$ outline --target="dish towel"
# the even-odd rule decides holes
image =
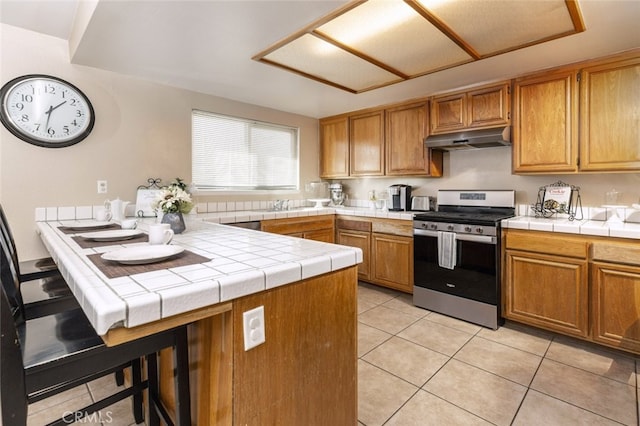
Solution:
[[[456,247],[456,234],[452,232],[448,232],[438,231],[438,263],[441,268],[454,269],[456,265],[457,250]]]

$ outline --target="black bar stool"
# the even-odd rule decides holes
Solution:
[[[27,318],[33,318],[79,307],[76,300],[54,262],[51,258],[36,259],[32,261],[20,262],[18,258],[17,249],[5,214],[0,204],[0,237],[4,242],[7,259],[1,267],[13,268],[18,278],[20,292],[25,306],[25,314]]]
[[[188,342],[186,325],[111,347],[107,347],[95,331],[81,309],[66,310],[55,314],[31,319],[26,318],[15,271],[7,271],[4,265],[9,264],[4,248],[0,254],[4,258],[0,274],[2,289],[0,300],[0,385],[3,390],[0,394],[2,421],[5,425],[25,426],[29,404],[128,367],[132,366],[132,385],[104,399],[74,411],[50,425],[66,425],[72,420],[78,420],[125,398],[134,397],[134,416],[139,424],[144,419],[140,408],[144,389],[148,389],[149,395],[147,399],[150,426],[159,424],[158,413],[168,425],[191,425],[189,383]],[[168,416],[167,412],[160,402],[156,353],[165,348],[173,348],[175,370],[174,374],[176,406],[175,424]],[[147,380],[141,380],[140,357],[147,357]]]

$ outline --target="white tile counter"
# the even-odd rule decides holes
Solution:
[[[355,248],[203,222],[201,216],[187,218],[187,231],[174,237],[172,243],[212,260],[208,262],[109,279],[88,259],[88,255],[124,248],[125,244],[83,249],[71,238],[76,234],[65,234],[56,227],[72,223],[65,221],[37,222],[38,232],[98,334],[103,335],[112,327],[133,327],[286,284],[355,265],[362,262],[362,250]],[[141,221],[140,227],[143,231],[154,219]]]
[[[537,218],[528,216],[519,216],[501,221],[502,228],[531,230],[553,232],[600,236],[620,238],[640,239],[640,223],[636,223],[616,221],[583,220],[553,219]]]
[[[414,212],[409,211],[403,212],[378,209],[373,209],[358,207],[328,207],[326,208],[301,208],[290,210],[277,211],[261,210],[245,210],[218,212],[198,213],[196,218],[211,222],[224,224],[288,218],[333,214],[367,217],[386,218],[390,219],[413,220]]]

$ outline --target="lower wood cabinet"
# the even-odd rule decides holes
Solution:
[[[291,218],[275,219],[261,221],[261,231],[268,232],[308,239],[325,242],[335,243],[334,232],[334,215],[321,215],[319,216],[307,216]]]
[[[371,235],[370,231],[362,231],[338,228],[336,232],[336,243],[343,245],[360,248],[363,254],[363,261],[358,266],[358,279],[364,281],[370,281],[371,277]]]
[[[576,236],[564,234],[507,229],[504,233],[505,259],[503,273],[503,315],[509,319],[627,351],[640,355],[640,241],[590,236]]]
[[[373,261],[372,266],[371,281],[376,283],[408,293],[413,293],[413,237],[402,236],[377,233],[373,233],[371,240]]]
[[[363,252],[363,261],[358,267],[358,279],[367,282],[399,290],[408,293],[413,293],[413,247],[412,222],[391,219],[369,218],[351,218],[339,217],[336,221],[336,243],[360,248]]]
[[[610,346],[634,352],[640,354],[640,242],[636,244],[625,244],[606,242],[595,242],[592,251],[594,260],[591,267],[592,287],[592,318],[593,324],[592,333],[594,341]]]
[[[583,337],[588,336],[588,300],[587,263],[586,259],[576,259],[512,250],[506,250],[506,304],[504,313],[505,317],[567,334]]]

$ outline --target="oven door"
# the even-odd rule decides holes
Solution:
[[[438,255],[437,232],[419,229],[414,229],[414,285],[420,287],[493,305],[498,305],[498,282],[497,277],[499,253],[498,248],[498,237],[468,234],[456,234],[456,266],[452,269],[440,267],[438,263]]]

